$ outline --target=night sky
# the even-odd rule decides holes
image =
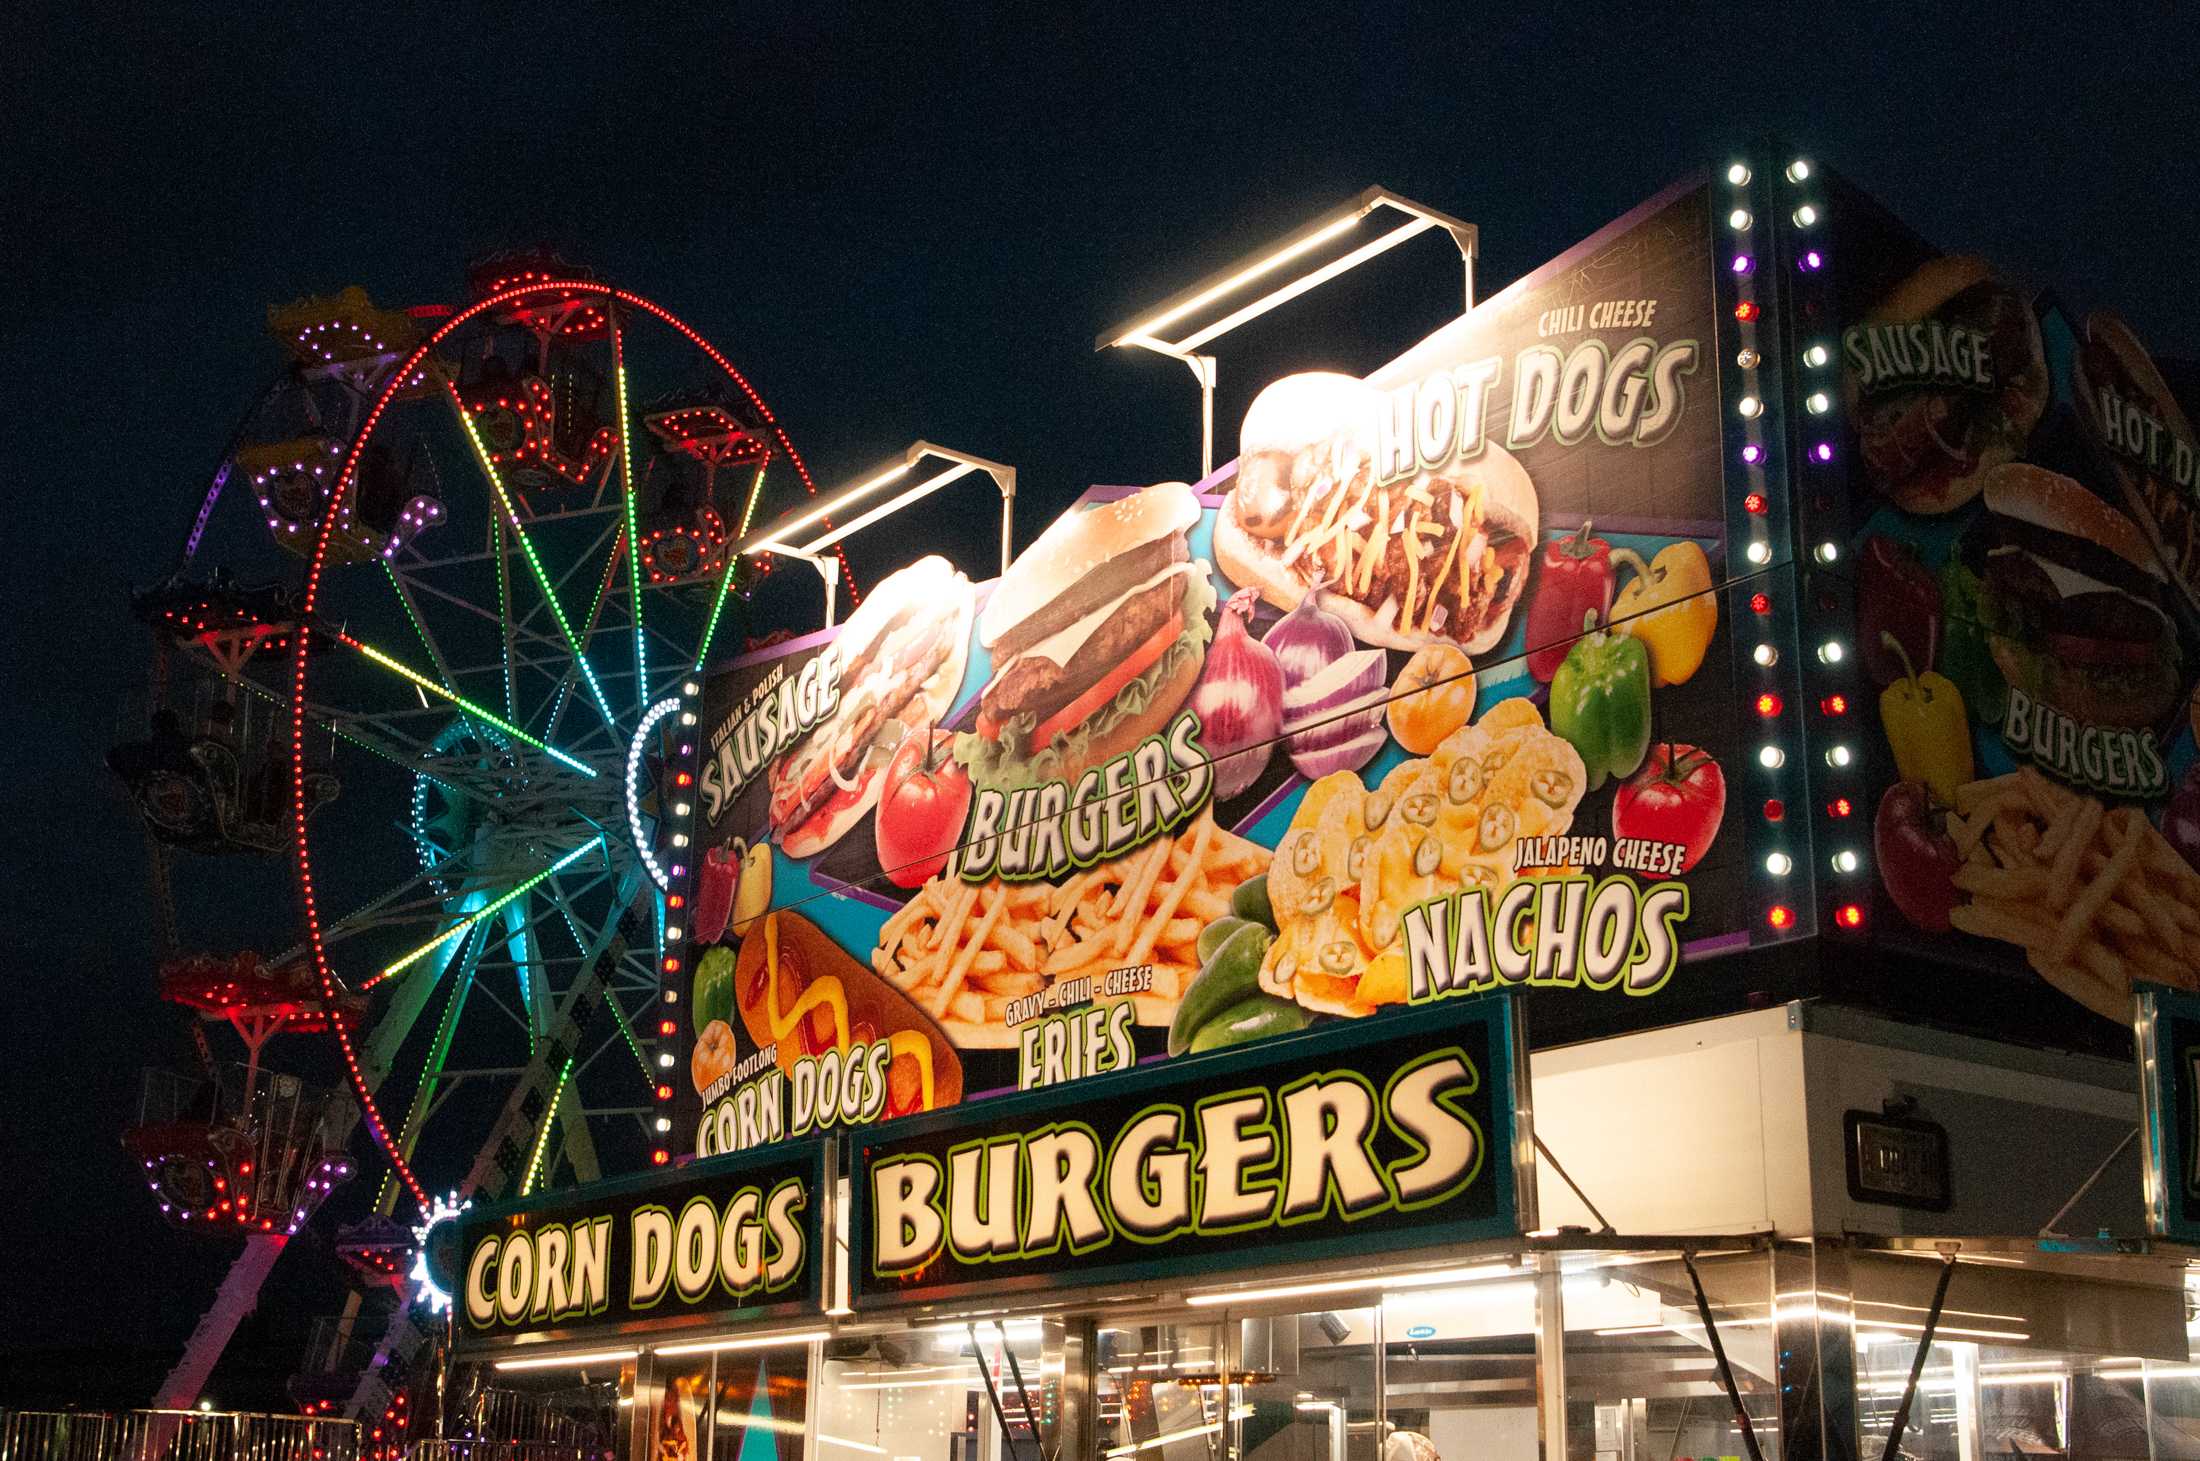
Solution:
[[[921,436],[1018,465],[1024,541],[1086,485],[1196,475],[1197,395],[1179,364],[1091,347],[1098,330],[1373,182],[1480,225],[1486,294],[1677,178],[1762,133],[1791,135],[1945,246],[1979,250],[2080,305],[2112,303],[2164,354],[2200,349],[2188,223],[2200,190],[2200,25],[2170,5],[2091,10],[1958,7],[1917,31],[1918,6],[1783,13],[1743,7],[1545,6],[1530,20],[1458,19],[1470,7],[1307,6],[1241,27],[1200,6],[1039,25],[965,5],[732,5],[593,13],[561,7],[212,7],[14,7],[0,59],[0,256],[13,289],[0,326],[12,386],[0,421],[11,582],[4,749],[11,785],[0,987],[0,1167],[9,1188],[0,1355],[117,1340],[160,1373],[206,1302],[227,1258],[162,1225],[119,1146],[144,1066],[190,1060],[181,1016],[155,999],[143,838],[100,760],[144,686],[148,639],[127,613],[126,590],[163,572],[233,423],[278,366],[263,307],[358,281],[384,305],[458,300],[469,256],[542,241],[683,313],[750,375],[828,484]],[[1400,350],[1456,306],[1456,258],[1430,237],[1225,345],[1216,457],[1226,460],[1249,391],[1285,368],[1365,369]],[[326,1237],[296,1244],[248,1341],[277,1369],[304,1316],[337,1302]],[[970,488],[962,560],[983,577],[991,502]],[[291,942],[294,913],[268,909],[266,945]],[[236,1378],[223,1401],[275,1398]],[[886,559],[855,554],[867,581]]]

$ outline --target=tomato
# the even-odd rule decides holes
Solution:
[[[1437,641],[1416,651],[1398,676],[1387,711],[1388,726],[1401,747],[1415,756],[1426,756],[1471,718],[1478,689],[1473,667],[1465,652],[1453,643]]]
[[[1121,690],[1153,666],[1184,631],[1184,618],[1180,608],[1152,635],[1107,675],[1033,731],[1030,747],[1033,751],[1045,748],[1059,735],[1080,725],[1119,694]]]
[[[1614,836],[1680,844],[1685,848],[1679,871],[1685,873],[1700,861],[1716,839],[1726,803],[1726,787],[1722,769],[1708,751],[1694,745],[1654,741],[1642,768],[1618,788],[1613,805]]]
[[[939,873],[959,840],[973,793],[967,772],[946,751],[953,735],[925,728],[907,734],[888,765],[874,827],[877,856],[888,879],[900,888],[916,888]]]

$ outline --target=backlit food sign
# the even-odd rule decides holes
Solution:
[[[1721,331],[1704,189],[1666,195],[1431,336],[1366,380],[1320,371],[1288,375],[1260,391],[1242,418],[1238,459],[1203,482],[1092,489],[988,584],[925,557],[876,584],[842,626],[716,667],[698,705],[697,865],[683,959],[696,1150],[712,1153],[947,1108],[973,1096],[1050,1085],[1491,989],[1632,1008],[1764,936],[1748,890],[1748,837],[1726,793],[1757,748],[1738,719],[1719,383],[1713,363]]]
[[[2200,653],[2200,563],[2192,480],[2196,436],[2184,400],[2128,326],[2109,312],[2069,317],[1987,258],[1931,248],[1850,192],[1834,199],[1841,352],[1854,450],[1848,561],[1855,564],[1857,664],[1877,713],[1866,745],[1873,784],[1873,852],[1884,904],[1875,926],[1885,940],[1980,970],[2036,979],[2118,1025],[2129,1019],[2135,979],[2189,987],[2200,981],[2200,703],[2193,698]]]
[[[832,1185],[826,1143],[807,1141],[591,1187],[568,1195],[468,1210],[459,1218],[454,1315],[460,1344],[527,1338],[560,1339],[585,1334],[817,1312],[821,1302],[823,1209]]]
[[[1037,1092],[896,1124],[855,1140],[851,1172],[851,1289],[857,1307],[946,1298],[981,1287],[990,1292],[1250,1269],[1336,1255],[1515,1236],[1533,1226],[1532,1193],[1519,1162],[1528,1138],[1516,1124],[1517,1049],[1509,999],[1450,1002],[1402,1024],[1396,1015],[1088,1083],[1068,1105],[1061,1093]]]

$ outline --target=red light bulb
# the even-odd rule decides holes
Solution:
[[[1837,818],[1845,818],[1851,815],[1853,810],[1853,805],[1850,799],[1846,797],[1838,797],[1828,804],[1828,815]]]
[[[1750,605],[1753,612],[1760,615],[1765,615],[1770,613],[1772,605],[1770,595],[1759,591],[1751,596]]]
[[[1784,803],[1779,799],[1767,799],[1763,807],[1763,815],[1767,821],[1776,823],[1784,820]]]
[[[1821,708],[1824,713],[1830,716],[1839,716],[1847,713],[1848,705],[1845,695],[1837,693],[1822,697]]]
[[[1762,515],[1768,511],[1768,503],[1764,494],[1756,492],[1751,492],[1744,497],[1744,508],[1748,513]]]
[[[666,1165],[669,1161],[669,1152],[664,1149],[654,1149],[651,1154],[652,1165]]]
[[[1793,910],[1783,905],[1775,905],[1767,912],[1767,923],[1776,930],[1784,930],[1792,926],[1795,917]]]
[[[1756,696],[1755,707],[1760,715],[1767,718],[1777,717],[1783,708],[1783,700],[1776,694],[1768,692]]]
[[[1757,319],[1761,313],[1760,307],[1753,301],[1744,301],[1736,305],[1734,313],[1737,320],[1744,322],[1751,322]]]

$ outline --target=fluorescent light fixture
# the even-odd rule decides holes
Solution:
[[[1198,1307],[1259,1303],[1269,1300],[1378,1289],[1389,1290],[1446,1286],[1519,1275],[1512,1264],[1493,1264],[1458,1269],[1348,1280],[1322,1281],[1265,1288],[1189,1295],[1187,1305]]]
[[[898,461],[882,468],[853,485],[826,493],[800,512],[747,533],[737,542],[735,553],[745,555],[774,553],[813,558],[851,535],[910,506],[964,476],[980,471],[994,478],[1004,500],[1004,541],[1007,514],[1015,492],[1015,470],[1007,465],[919,440],[903,450]],[[853,518],[813,535],[810,531],[828,519],[835,518],[903,478],[928,456],[947,461],[952,465]]]
[[[500,1371],[515,1371],[575,1367],[636,1358],[640,1351],[634,1347],[572,1353],[541,1357],[495,1361],[494,1368]]]
[[[744,1336],[729,1339],[655,1347],[652,1352],[663,1357],[727,1351],[794,1347],[830,1338],[830,1331],[823,1329],[804,1330]]]
[[[1111,344],[1144,343],[1152,334],[1353,228],[1364,214],[1356,210],[1339,215],[1325,223],[1317,222],[1300,236],[1205,287],[1195,286],[1197,292],[1121,333]]]
[[[820,1433],[818,1440],[821,1445],[836,1446],[851,1450],[877,1455],[887,1454],[883,1447],[854,1440]]]

